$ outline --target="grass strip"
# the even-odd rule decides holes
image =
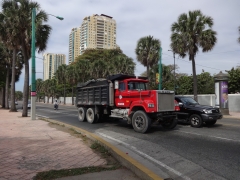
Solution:
[[[33,179],[34,180],[50,180],[63,177],[74,176],[89,173],[105,171],[111,170],[115,170],[121,167],[120,165],[115,165],[117,166],[108,167],[104,167],[98,166],[94,167],[94,166],[79,168],[70,169],[54,170],[47,171],[43,172],[39,172]]]

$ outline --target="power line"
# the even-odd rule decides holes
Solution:
[[[204,66],[204,65],[197,64],[195,63],[197,65],[202,67],[209,68],[209,69],[222,70],[222,69],[212,68],[212,67]],[[189,61],[178,58],[175,58],[185,62],[192,63]],[[170,56],[171,55],[165,54],[166,55]],[[171,56],[172,57],[172,56]]]

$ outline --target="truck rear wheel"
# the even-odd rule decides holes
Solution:
[[[98,121],[98,117],[100,117],[96,115],[94,109],[95,108],[90,108],[92,107],[88,108],[86,114],[86,118],[89,124],[90,123],[92,124]]]
[[[168,119],[162,123],[162,127],[166,129],[172,129],[176,127],[177,123],[178,120],[175,118],[170,118]]]
[[[144,111],[138,110],[140,111],[136,111],[133,115],[132,120],[132,124],[135,131],[141,133],[145,133],[150,129],[151,125],[151,120],[148,116]]]
[[[79,107],[78,110],[78,118],[80,122],[86,121],[86,113],[87,109],[84,107]]]

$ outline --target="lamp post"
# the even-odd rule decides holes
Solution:
[[[159,57],[159,90],[163,89],[162,88],[162,49],[160,46]]]
[[[174,92],[176,88],[176,83],[175,70],[175,52],[171,50],[167,50],[170,51],[174,52],[173,53],[174,61]]]
[[[35,26],[36,12],[36,8],[33,8],[32,11],[32,36],[31,53],[32,64],[31,85],[31,120],[35,120],[36,118],[36,79],[35,62],[35,30]],[[61,20],[65,19],[64,18],[57,16],[51,15],[53,16]],[[48,14],[50,15],[52,14]]]

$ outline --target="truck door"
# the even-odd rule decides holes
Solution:
[[[149,91],[146,91],[146,84],[142,82],[130,82],[132,81],[128,82],[128,94],[130,101],[139,101],[140,104],[146,97],[149,97]]]
[[[130,101],[129,103],[126,87],[125,82],[121,81],[119,83],[119,89],[116,90],[115,95],[115,103],[116,107],[129,107],[129,105]]]

